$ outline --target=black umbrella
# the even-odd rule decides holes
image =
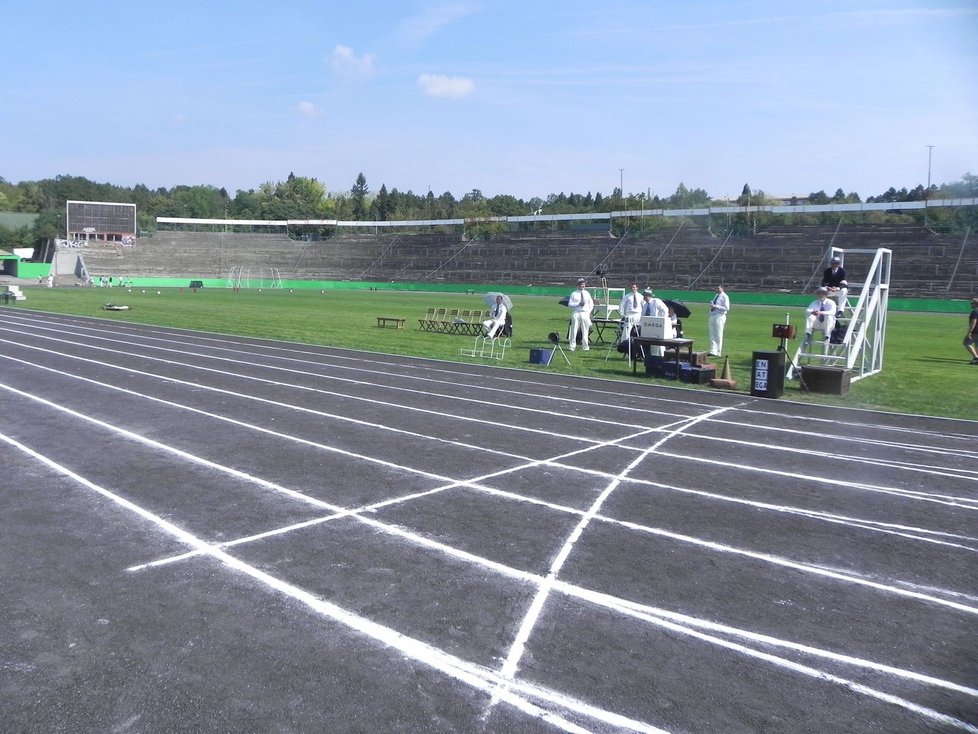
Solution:
[[[664,300],[664,302],[668,308],[672,309],[678,318],[687,318],[691,316],[691,311],[685,304],[679,301],[669,300]]]
[[[563,306],[569,306],[569,297],[565,297],[559,300],[559,304]]]

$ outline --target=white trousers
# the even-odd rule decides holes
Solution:
[[[709,346],[709,354],[722,355],[723,338],[726,319],[726,313],[715,313],[710,315],[708,322]]]
[[[576,311],[571,314],[571,319],[569,335],[569,348],[571,351],[575,350],[578,332],[581,332],[582,346],[585,350],[589,349],[589,333],[591,326],[590,314],[581,311]]]
[[[490,319],[484,321],[483,325],[487,333],[487,337],[491,338],[505,325],[505,319]]]

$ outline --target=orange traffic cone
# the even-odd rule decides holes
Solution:
[[[734,389],[736,386],[736,382],[732,379],[729,364],[729,357],[725,357],[724,366],[720,377],[709,380],[711,387],[725,389]]]

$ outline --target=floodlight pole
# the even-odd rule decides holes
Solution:
[[[925,207],[925,227],[928,226],[928,215],[927,208],[931,185],[931,175],[932,153],[934,145],[927,145],[928,151],[928,165],[927,188],[924,195]]]

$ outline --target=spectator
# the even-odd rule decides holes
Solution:
[[[972,309],[969,316],[969,322],[968,331],[964,339],[963,344],[972,357],[970,364],[974,365],[978,365],[978,349],[975,348],[978,343],[978,297],[971,298],[971,305]]]
[[[493,338],[506,324],[507,309],[503,301],[503,295],[497,295],[495,299],[495,304],[490,312],[490,318],[482,323],[486,331],[486,338]]]
[[[575,352],[578,334],[580,333],[583,351],[589,351],[589,332],[591,328],[591,314],[594,308],[593,298],[586,288],[586,280],[582,278],[578,280],[578,289],[571,294],[568,300],[568,305],[572,310],[569,338],[569,350]]]
[[[730,308],[730,300],[722,285],[717,285],[716,293],[711,303],[710,313],[708,322],[709,348],[708,352],[709,356],[721,356],[726,318]]]
[[[812,335],[814,331],[822,331],[824,335],[823,339],[828,340],[834,327],[836,310],[835,305],[828,297],[828,288],[820,287],[817,292],[817,299],[810,304],[806,311],[806,325],[804,343],[808,346],[812,341]]]
[[[846,278],[846,272],[842,265],[841,257],[836,256],[831,258],[830,263],[830,267],[824,271],[821,285],[828,289],[829,296],[834,299],[837,305],[836,314],[836,318],[841,318],[844,314],[844,310],[847,304],[848,284]]]

